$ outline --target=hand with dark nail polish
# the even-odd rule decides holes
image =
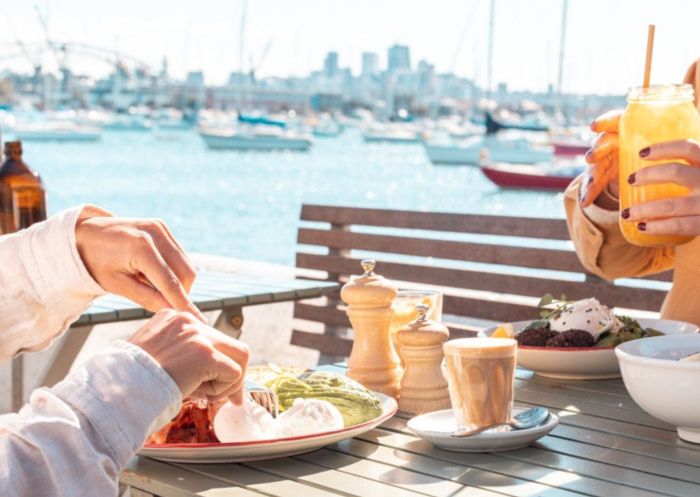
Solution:
[[[613,197],[619,197],[619,144],[618,133],[619,121],[623,110],[615,110],[600,116],[591,124],[591,131],[599,134],[595,142],[585,155],[585,160],[589,165],[586,175],[580,184],[579,189],[580,204],[584,209],[594,203],[607,210],[618,210],[617,202],[612,201],[614,205],[609,205],[609,196],[601,195],[605,190]]]

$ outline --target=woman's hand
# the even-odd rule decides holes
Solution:
[[[639,230],[653,235],[679,235],[696,236],[700,235],[700,143],[694,140],[680,140],[655,144],[640,151],[640,157],[649,160],[685,160],[689,165],[673,162],[646,167],[632,174],[627,180],[631,187],[637,187],[656,184],[672,183],[689,188],[689,194],[685,196],[645,202],[623,210],[620,216],[627,221],[636,222]]]
[[[141,348],[151,355],[172,378],[178,386],[184,398],[191,396],[195,398],[204,397],[212,401],[227,398],[239,406],[243,399],[243,383],[250,352],[245,344],[199,322],[189,313],[166,310],[159,312],[128,340]]]
[[[581,206],[586,207],[592,204],[606,188],[617,197],[619,193],[619,183],[618,179],[619,169],[619,145],[618,126],[623,110],[612,110],[598,117],[591,125],[591,130],[597,133],[601,133],[593,146],[586,154],[585,158],[589,166],[580,189]]]
[[[79,254],[87,269],[99,285],[105,290],[125,297],[154,312],[167,308],[190,312],[203,321],[204,317],[191,301],[188,295],[196,274],[184,251],[170,232],[165,223],[159,220],[128,219],[112,217],[106,211],[89,218],[95,209],[90,207],[87,214],[81,216],[76,226],[76,242]]]

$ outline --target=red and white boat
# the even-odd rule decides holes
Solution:
[[[577,177],[585,168],[585,166],[568,164],[560,165],[541,164],[537,165],[501,163],[483,164],[480,169],[488,179],[501,188],[511,188],[544,190],[563,191],[573,179]]]
[[[561,157],[571,157],[583,155],[591,148],[595,136],[586,128],[571,128],[567,129],[561,129],[552,133],[550,142],[554,150],[554,155]]]
[[[552,144],[555,156],[563,156],[570,157],[584,155],[591,146],[590,144],[584,141],[572,140],[553,140]]]

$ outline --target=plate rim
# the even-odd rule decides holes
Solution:
[[[311,441],[360,429],[376,423],[381,424],[395,415],[398,410],[398,402],[394,398],[378,392],[371,392],[376,395],[382,402],[382,407],[388,402],[388,410],[384,411],[378,416],[362,423],[340,429],[298,436],[261,440],[234,442],[181,443],[161,444],[144,444],[139,451],[148,450],[159,450],[178,451],[206,449],[218,449],[242,447],[257,447],[274,444],[283,447],[286,445],[292,445],[301,441]]]

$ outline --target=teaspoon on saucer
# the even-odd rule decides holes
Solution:
[[[496,424],[470,430],[452,432],[451,436],[459,438],[475,435],[489,429],[499,426],[509,426],[515,430],[520,430],[530,428],[538,425],[545,421],[549,415],[548,410],[541,407],[535,407],[523,411],[514,416],[509,422]]]

